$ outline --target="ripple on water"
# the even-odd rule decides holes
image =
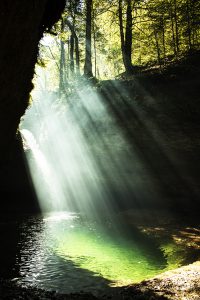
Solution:
[[[161,273],[167,266],[167,259],[154,241],[143,235],[136,230],[132,230],[128,233],[113,226],[101,226],[94,222],[84,222],[78,214],[64,214],[59,215],[40,217],[35,217],[27,219],[18,226],[19,236],[17,258],[15,264],[20,276],[18,282],[23,285],[35,285],[40,288],[58,291],[64,293],[83,291],[104,291],[111,286],[119,286],[141,281]]]

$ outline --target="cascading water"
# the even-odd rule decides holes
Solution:
[[[103,187],[100,181],[99,171],[89,148],[86,142],[80,123],[76,122],[76,117],[66,103],[65,105],[57,99],[53,98],[46,94],[46,97],[41,98],[33,104],[28,112],[24,122],[21,126],[21,132],[22,136],[32,153],[32,159],[29,159],[29,164],[38,197],[42,211],[50,211],[77,210],[85,213],[88,212],[95,215],[94,202],[99,207],[104,205]],[[34,110],[37,111],[37,125],[34,117],[31,123],[29,117]],[[38,127],[38,121],[42,125]],[[83,118],[80,114],[79,118]]]

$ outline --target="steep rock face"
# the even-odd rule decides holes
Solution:
[[[0,88],[0,192],[7,189],[12,189],[12,185],[15,179],[10,182],[4,178],[6,174],[13,173],[17,174],[13,178],[20,176],[18,172],[20,167],[15,167],[15,161],[18,157],[17,150],[19,144],[16,140],[16,134],[20,119],[24,113],[28,105],[29,94],[32,88],[32,80],[34,73],[35,64],[37,60],[38,48],[38,44],[45,29],[50,29],[54,23],[58,20],[67,1],[63,0],[1,0],[0,3]]]
[[[1,143],[0,152],[0,160],[5,159],[5,155],[9,152],[15,139],[16,131],[21,117],[24,113],[28,103],[29,94],[32,88],[32,84],[31,81],[33,77],[35,62],[36,64],[38,49],[38,43],[45,29],[46,28],[50,29],[53,24],[58,20],[65,4],[63,0],[58,1],[52,0],[2,0],[0,3],[0,46],[0,119],[0,139]]]

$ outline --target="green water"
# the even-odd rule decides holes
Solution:
[[[135,227],[116,225],[109,221],[100,222],[84,220],[78,215],[72,214],[59,214],[56,216],[34,218],[23,223],[20,229],[21,235],[17,264],[19,269],[19,274],[18,283],[25,285],[32,285],[49,290],[54,290],[64,293],[87,291],[95,293],[104,291],[114,286],[121,286],[147,279],[161,273],[166,270],[174,268],[182,264],[184,257],[184,252],[182,252],[171,242],[163,241],[162,245],[158,243],[155,239],[151,238]]]
[[[107,233],[100,230],[88,230],[84,228],[72,228],[67,232],[58,236],[57,239],[57,247],[55,250],[57,254],[67,260],[71,260],[78,266],[83,269],[89,270],[95,274],[101,276],[106,279],[110,280],[113,284],[120,285],[128,284],[134,281],[135,282],[151,277],[160,272],[166,266],[166,260],[162,257],[162,253],[158,254],[158,250],[156,248],[154,254],[151,246],[148,250],[147,244],[145,247],[133,239],[134,240],[128,242],[123,238],[114,239],[112,236]]]

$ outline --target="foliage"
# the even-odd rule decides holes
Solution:
[[[162,68],[173,62],[176,62],[188,53],[192,53],[200,48],[200,1],[188,0],[131,0],[132,28],[132,39],[131,43],[132,50],[131,58],[133,66],[143,66],[148,67],[156,65],[160,68]],[[120,36],[119,5],[120,0],[103,0],[101,1],[93,0],[92,17],[92,55],[93,75],[99,79],[111,78],[116,76],[124,71],[123,54]],[[66,80],[70,81],[83,72],[84,64],[86,55],[85,50],[86,6],[87,0],[71,0],[67,2],[63,17],[64,26],[62,27],[60,21],[54,28],[54,32],[58,35],[54,37],[57,42],[57,49],[51,48],[53,55],[48,54],[47,60],[56,60],[58,65],[61,65],[59,60],[61,56],[61,46],[60,41],[63,41],[65,50],[64,57],[65,64],[64,71]],[[121,0],[122,6],[122,23],[124,35],[126,34],[127,18],[127,6],[130,1],[126,0]],[[49,53],[49,49],[42,49],[43,53]]]

